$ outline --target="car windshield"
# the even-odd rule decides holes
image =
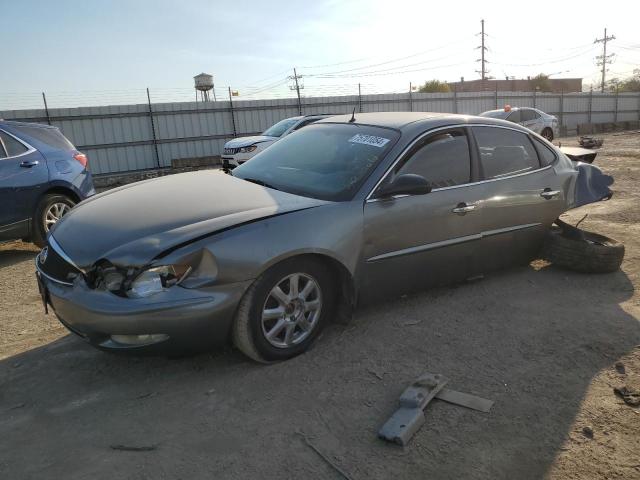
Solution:
[[[399,134],[396,130],[353,124],[314,124],[284,138],[234,170],[234,176],[290,193],[313,198],[334,201],[350,200],[375,167],[398,139]]]
[[[281,137],[285,131],[286,131],[296,123],[300,119],[292,118],[288,118],[290,119],[285,119],[277,123],[266,130],[262,135],[276,137]]]
[[[484,117],[496,118],[500,119],[504,119],[508,116],[510,112],[509,111],[499,110],[495,110],[493,111],[489,111],[481,113],[479,116]]]

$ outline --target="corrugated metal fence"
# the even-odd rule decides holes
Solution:
[[[46,123],[57,126],[81,150],[89,154],[93,173],[99,174],[121,172],[171,166],[172,159],[221,155],[224,143],[230,138],[262,132],[271,125],[284,118],[298,115],[301,108],[303,114],[324,113],[349,113],[353,110],[364,112],[393,111],[424,111],[475,114],[510,104],[514,106],[535,107],[557,116],[561,124],[571,131],[582,123],[602,123],[640,120],[640,96],[636,93],[582,93],[560,94],[508,92],[490,92],[366,95],[302,98],[300,105],[297,98],[275,100],[166,103],[32,110],[17,110],[0,112],[0,118]]]

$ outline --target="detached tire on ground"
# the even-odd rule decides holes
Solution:
[[[610,273],[618,270],[624,257],[625,249],[624,244],[605,236],[571,227],[565,228],[553,226],[547,236],[543,249],[543,258],[557,266],[584,273]]]
[[[58,220],[67,213],[75,206],[75,202],[68,196],[61,194],[47,194],[42,197],[37,206],[35,212],[32,222],[32,240],[38,247],[44,247],[46,240],[46,236],[49,230],[54,224]]]
[[[234,345],[247,356],[259,362],[268,363],[287,359],[299,355],[309,348],[333,313],[336,299],[336,292],[330,269],[320,261],[308,258],[294,258],[275,265],[255,280],[245,293],[239,304],[232,327],[232,336]]]

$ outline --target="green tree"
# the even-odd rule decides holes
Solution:
[[[434,80],[426,81],[423,85],[419,87],[417,91],[420,93],[447,93],[451,91],[451,89],[448,83],[433,79]]]
[[[544,92],[550,92],[552,91],[548,75],[541,73],[530,79],[531,88],[534,90]]]
[[[619,83],[619,92],[640,92],[640,69],[634,70],[634,75],[624,80]]]

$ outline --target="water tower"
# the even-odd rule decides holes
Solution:
[[[206,73],[202,73],[194,76],[194,84],[196,92],[196,103],[198,100],[198,92],[200,92],[200,97],[202,101],[210,101],[209,91],[213,91],[214,102],[216,100],[213,79],[212,75]]]

